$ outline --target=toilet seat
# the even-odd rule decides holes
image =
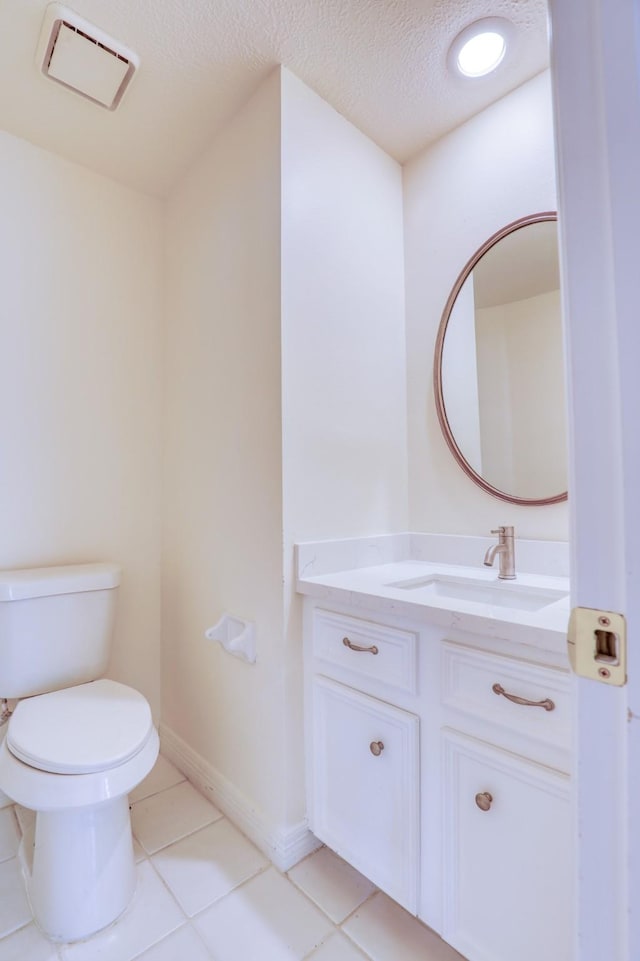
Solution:
[[[57,774],[39,770],[21,761],[9,751],[5,738],[0,744],[0,788],[15,802],[34,811],[60,811],[76,809],[109,802],[132,791],[151,770],[158,756],[159,742],[157,731],[153,727],[150,736],[140,751],[125,763],[105,771],[83,774]]]
[[[114,681],[102,679],[85,684],[24,699],[17,705],[7,731],[6,746],[14,757],[36,770],[61,775],[85,775],[108,771],[125,764],[142,750],[154,731],[150,708],[146,700],[138,691]]]

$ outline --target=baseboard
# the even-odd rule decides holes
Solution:
[[[237,787],[194,750],[172,730],[162,723],[159,728],[162,754],[170,761],[242,831],[274,864],[280,871],[286,871],[320,846],[321,842],[309,831],[306,820],[286,829],[274,827]]]

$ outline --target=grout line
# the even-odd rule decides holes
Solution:
[[[145,861],[149,862],[154,875],[159,881],[177,907],[181,921],[176,927],[145,948],[142,954],[161,943],[183,927],[190,926],[205,949],[209,953],[209,948],[193,922],[215,904],[236,893],[272,868],[296,891],[328,922],[329,928],[324,938],[305,955],[305,959],[309,959],[334,935],[339,934],[349,943],[364,961],[371,961],[370,957],[341,927],[380,892],[376,889],[339,922],[333,920],[324,908],[289,875],[293,868],[281,871],[227,816],[214,805],[216,813],[212,820],[170,841],[151,853],[147,851],[137,834],[131,831],[142,851],[142,860],[136,863],[136,869],[139,870]],[[204,907],[191,917],[184,910],[170,886],[164,879],[155,865],[153,858],[175,845],[225,819],[234,827],[243,838],[265,858],[265,863],[251,875],[240,882],[223,895]],[[187,777],[130,803],[130,808],[145,802],[185,783],[192,784]],[[20,835],[23,835],[17,812],[16,805],[12,805],[12,814]],[[63,961],[62,947],[52,944],[56,959]],[[32,923],[32,919],[2,937],[8,937]],[[312,858],[318,851],[313,851],[304,857],[295,867]]]
[[[153,872],[168,892],[172,900],[176,905],[183,919],[181,923],[145,947],[142,952],[130,959],[130,961],[134,961],[147,951],[156,946],[163,940],[171,935],[184,926],[189,920],[175,896],[155,869],[150,860],[148,862]],[[138,888],[138,879],[137,877],[136,890],[132,899],[123,913],[108,927],[98,932],[92,937],[96,937],[103,933],[111,927],[115,929],[120,920],[131,911],[134,906],[135,898]],[[139,863],[136,866],[136,873],[138,873]],[[86,943],[92,940],[90,937]]]
[[[131,961],[137,961],[147,952],[158,946],[160,944],[178,931],[187,926],[188,922],[185,922],[164,935],[158,940],[147,946],[140,952],[128,960]]]
[[[333,927],[333,928],[321,942],[313,948],[311,952],[304,957],[301,961],[307,961],[333,934],[337,932],[341,934],[361,953],[363,961],[372,961],[369,955],[365,953],[361,947],[340,927],[350,918],[365,904],[379,893],[377,888],[358,905],[340,922],[336,922],[305,890],[298,886],[294,880],[288,877],[288,872],[279,872],[278,872],[290,882],[294,887],[300,893],[322,914],[326,917]],[[313,851],[298,864],[312,856],[318,851]]]
[[[154,797],[188,780],[183,774],[181,779],[177,781],[160,788],[153,790],[149,793],[135,799],[136,800],[131,800],[131,795],[129,795],[129,802],[130,806],[140,803],[141,801],[145,801],[152,797]]]
[[[135,832],[133,826],[133,820],[131,820],[132,838],[133,836],[145,853],[146,857],[150,858],[171,846],[186,839],[210,826],[210,825],[218,822],[224,819],[225,815],[216,808],[217,816],[213,817],[212,820],[193,829],[188,831],[184,834],[167,842],[152,852],[147,851],[140,837]],[[132,807],[130,804],[130,816],[132,812]]]
[[[188,779],[184,778],[182,780],[162,788],[157,789],[141,797],[137,797],[132,800],[129,794],[129,803],[130,807],[149,800],[154,797],[183,783]]]
[[[310,952],[302,961],[307,961],[320,946],[326,942],[333,932],[338,932],[347,939],[350,944],[360,952],[364,961],[372,961],[369,955],[364,952],[360,945],[351,938],[346,931],[342,930],[342,925],[355,915],[364,905],[381,892],[376,888],[339,922],[335,921],[320,904],[313,899],[304,889],[300,887],[294,879],[288,876],[289,872],[286,872],[285,875],[290,882],[309,901],[330,921],[333,926],[334,931],[329,933],[325,939]],[[303,859],[297,864],[301,864],[308,859],[313,857],[317,851],[312,852]],[[297,867],[299,865],[294,865],[289,871]]]
[[[367,961],[373,961],[370,955],[366,953],[362,947],[345,931],[340,929],[342,935],[346,938],[348,942],[362,954],[363,958]]]
[[[276,869],[280,875],[317,910],[325,917],[326,917],[333,926],[336,927],[336,923],[324,909],[303,889],[296,884],[296,882],[289,878],[285,872],[282,872]]]
[[[27,921],[21,924],[17,927],[0,935],[0,945],[3,940],[7,939],[32,924],[35,926],[35,922],[32,915]]]
[[[151,852],[146,849],[141,839],[132,831],[132,835],[138,843],[142,849],[146,859],[150,859],[156,855],[166,850],[170,847],[196,834],[215,823],[219,822],[222,818],[217,818],[212,821],[198,827],[164,844]]]
[[[341,932],[339,928],[335,926],[333,931],[329,932],[329,934],[307,954],[303,957],[302,961],[312,961],[314,954],[322,947],[336,934],[340,934],[351,944],[361,957],[362,961],[373,961],[369,955],[363,952],[360,946],[355,943],[352,939],[348,938],[344,932]]]
[[[259,868],[256,872],[249,877],[244,879],[234,887],[223,895],[215,899],[207,905],[194,914],[189,920],[192,921],[199,917],[212,907],[214,904],[218,904],[231,895],[237,892],[247,884],[268,871],[271,868],[276,867],[267,859],[267,863]]]
[[[335,927],[334,930],[329,932],[325,938],[317,944],[303,957],[302,961],[308,961],[308,959],[312,958],[315,952],[316,952],[328,942],[330,938],[334,937],[335,931]]]
[[[315,849],[304,856],[301,860],[297,862],[288,869],[284,873],[288,875],[291,871],[303,864],[310,859],[320,851],[328,847],[322,842],[321,846]]]
[[[153,872],[170,895],[172,900],[175,902],[180,912],[186,921],[190,920],[184,909],[183,909],[176,896],[160,873],[158,872],[150,857],[147,860]]]
[[[203,947],[211,961],[216,961],[216,960],[209,946],[201,935],[197,927],[191,923],[191,918],[188,925],[194,933],[197,938],[199,942]]]
[[[333,930],[329,931],[325,938],[311,949],[311,950],[301,961],[308,961],[313,958],[314,953],[318,951],[327,941],[336,934],[338,934],[345,938],[352,947],[357,950],[363,961],[372,961],[370,955],[366,954],[359,944],[356,943],[346,932],[342,930],[340,925],[344,922],[338,923],[334,921],[324,912],[323,912],[333,926]],[[312,901],[317,908],[319,906]]]
[[[343,919],[339,924],[340,928],[349,920],[370,901],[378,894],[382,892],[376,887],[372,892]],[[348,932],[342,932],[346,935]]]
[[[337,929],[357,912],[362,906],[379,892],[377,888],[362,901],[340,921],[335,921],[322,906],[319,902],[293,879],[288,876],[288,873],[283,874],[291,884],[308,900],[328,918]]]

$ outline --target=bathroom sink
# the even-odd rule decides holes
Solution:
[[[389,583],[385,586],[413,592],[416,600],[442,599],[460,600],[524,611],[535,611],[540,610],[568,596],[565,591],[548,588],[530,587],[507,581],[500,582],[496,581],[488,582],[449,575],[432,574],[428,576]]]

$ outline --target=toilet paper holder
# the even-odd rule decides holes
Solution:
[[[256,659],[255,624],[229,614],[225,613],[216,624],[205,631],[205,637],[209,640],[218,641],[226,651],[250,663],[254,663]]]

